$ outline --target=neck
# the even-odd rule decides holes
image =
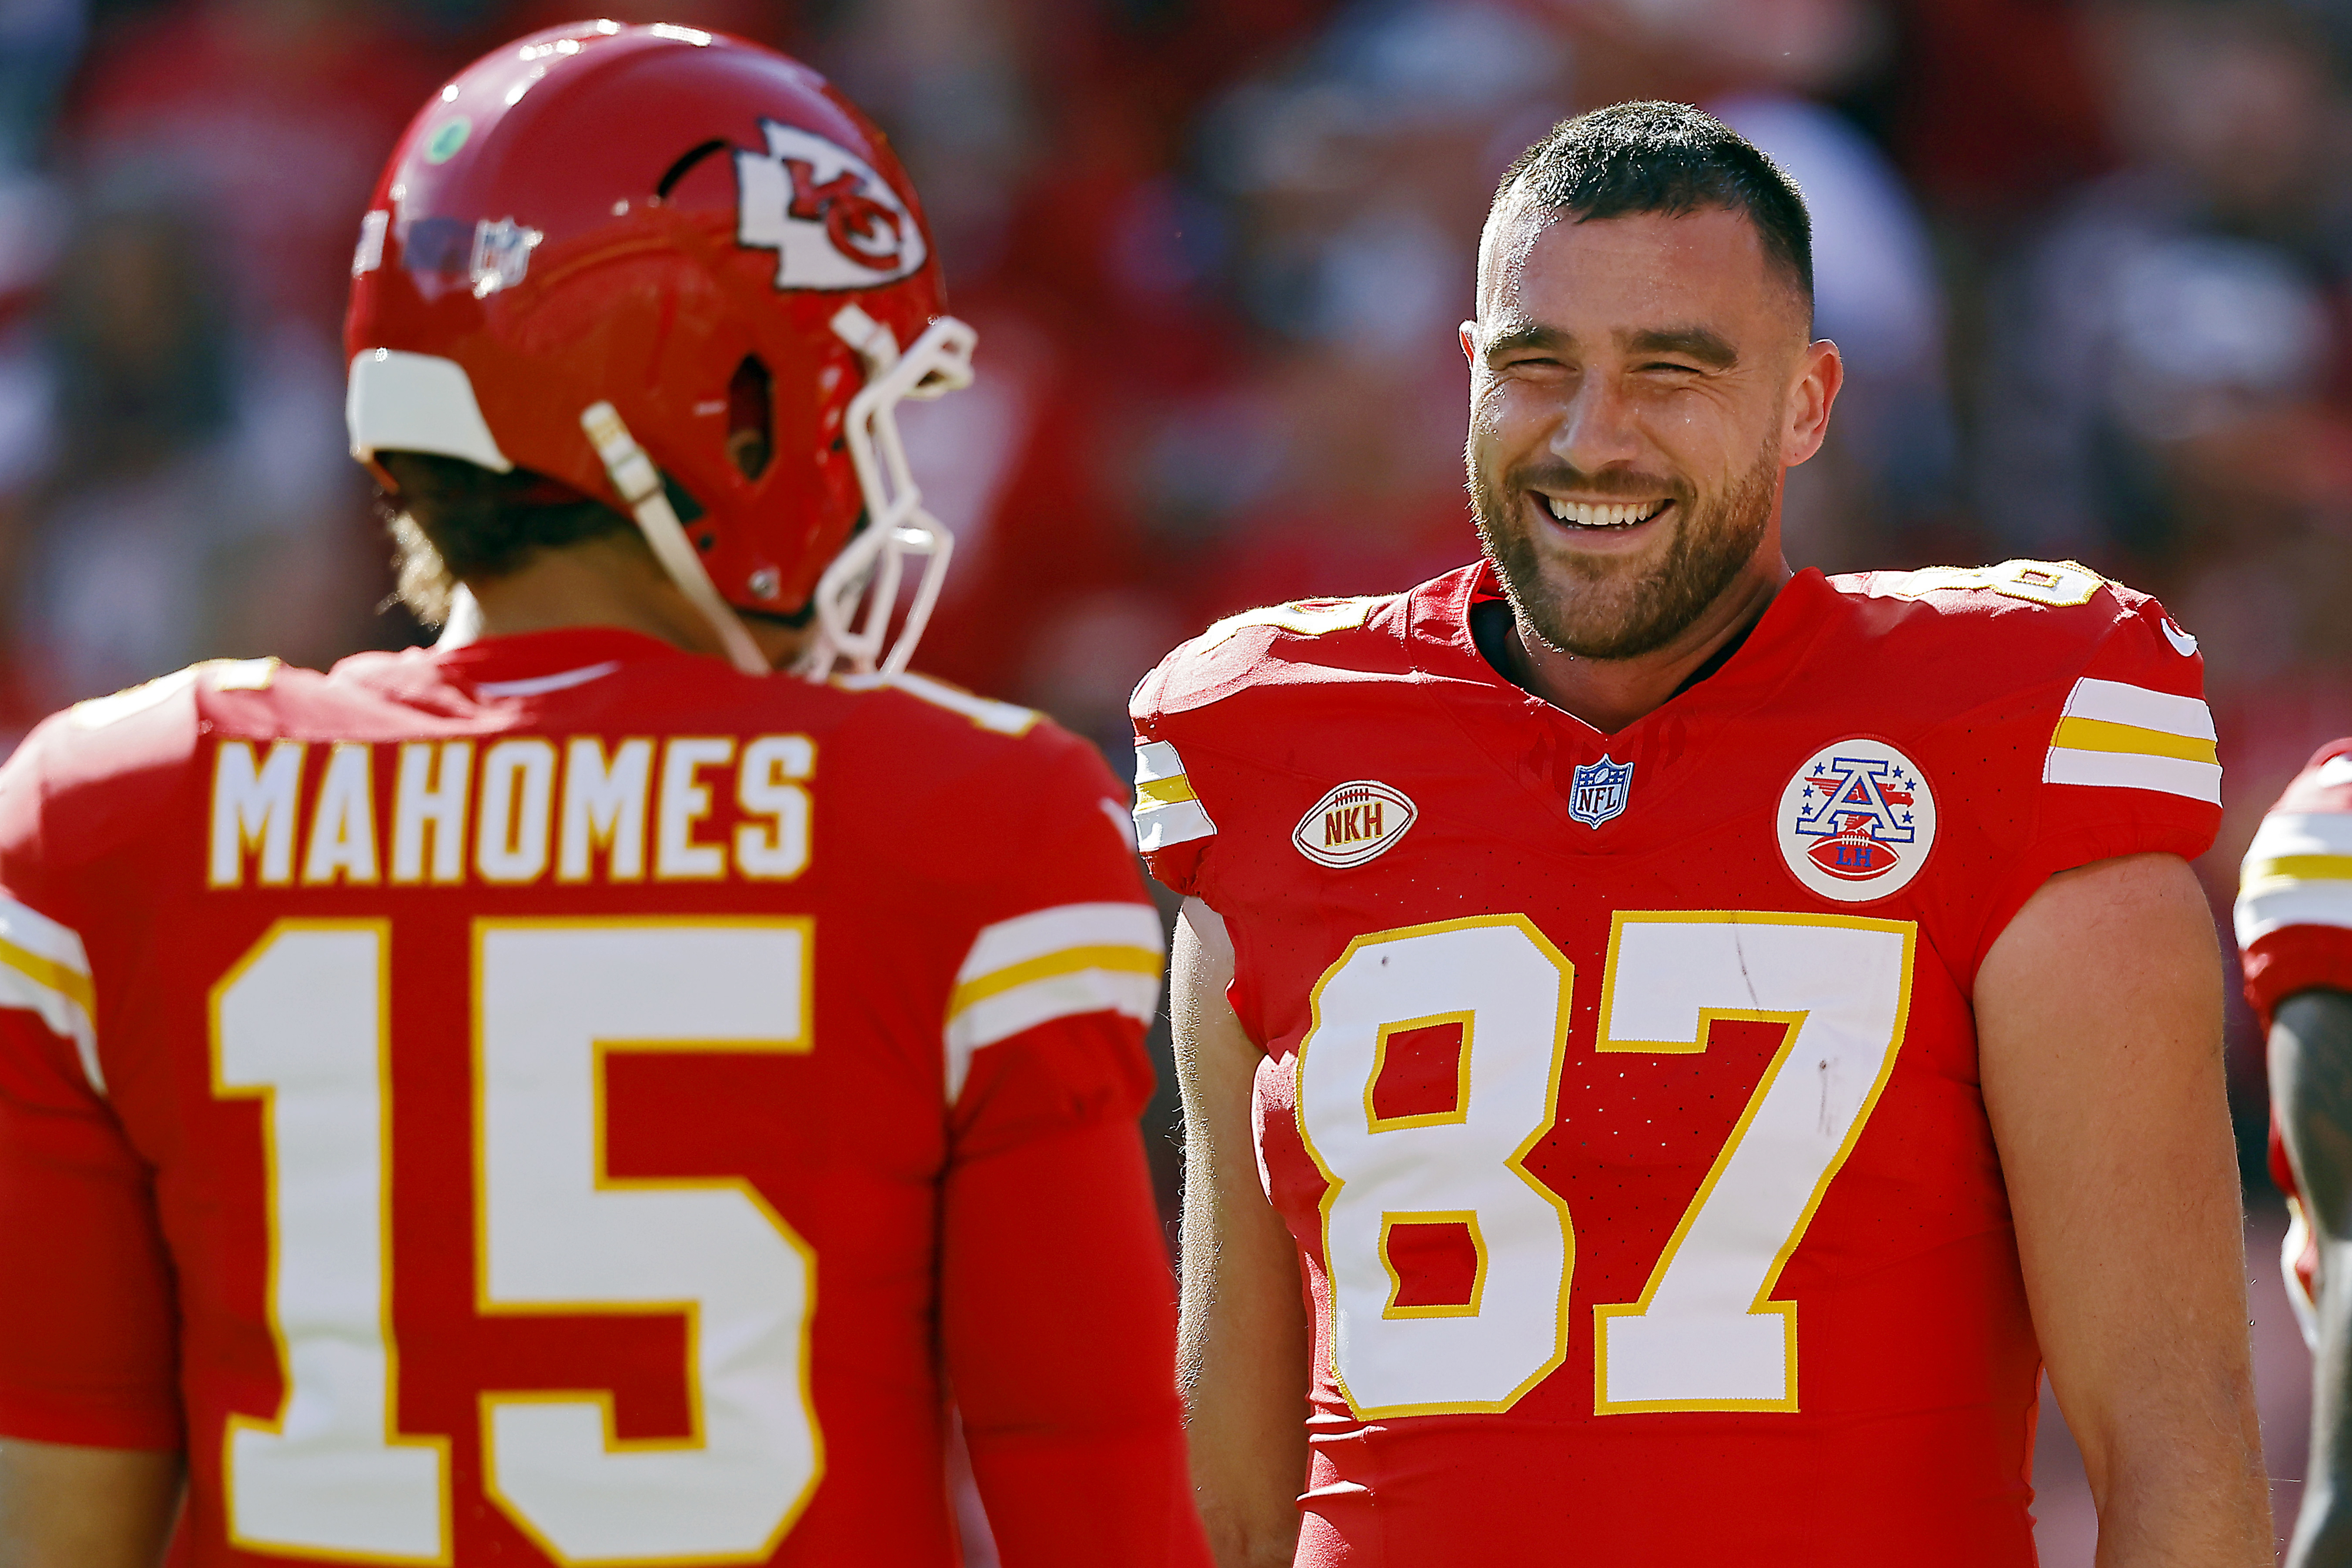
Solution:
[[[1645,716],[1673,696],[1694,672],[1755,622],[1792,573],[1776,549],[1759,551],[1738,578],[1681,633],[1663,648],[1625,659],[1595,659],[1564,653],[1545,643],[1516,612],[1508,649],[1517,679],[1535,695],[1611,736]]]
[[[467,581],[480,609],[480,634],[486,638],[583,626],[610,626],[644,633],[691,653],[724,660],[725,651],[701,612],[672,583],[641,539],[635,533],[612,533],[568,546],[533,549],[520,565],[503,574]],[[782,668],[798,654],[807,632],[747,617],[744,624],[772,664]]]

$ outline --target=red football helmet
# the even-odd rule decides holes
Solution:
[[[942,312],[943,285],[913,190],[881,133],[814,70],[766,47],[688,28],[597,21],[542,31],[485,56],[458,75],[416,116],[391,159],[362,227],[345,340],[351,365],[347,413],[354,456],[408,450],[460,458],[499,472],[522,466],[632,512],[672,578],[706,610],[739,666],[766,668],[729,606],[791,614],[814,601],[820,630],[806,671],[901,669],[936,596],[950,541],[922,508],[897,434],[895,403],[969,384],[972,330]],[[904,632],[884,653],[905,553],[929,558]]]

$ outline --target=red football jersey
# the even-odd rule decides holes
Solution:
[[[2278,1003],[2296,991],[2322,987],[2352,993],[2352,737],[2323,746],[2265,817],[2246,854],[2234,918],[2248,1000],[2266,1033]],[[2292,1221],[2284,1249],[2285,1284],[2306,1340],[2316,1340],[2312,1305],[2319,1286],[2320,1251],[2303,1215],[2293,1169],[2274,1120],[2268,1146],[2271,1175],[2288,1198]]]
[[[0,1304],[0,1433],[67,1444],[186,1448],[192,1481],[174,1563],[855,1563],[939,1568],[957,1561],[942,1464],[952,1399],[1005,1563],[1205,1563],[1185,1480],[1172,1375],[1172,1305],[1135,1122],[1151,1081],[1139,1037],[1156,1005],[1161,935],[1134,866],[1117,786],[1092,749],[1030,712],[910,677],[890,688],[752,678],[627,632],[578,629],[348,661],[325,675],[261,662],[208,664],[52,718],[0,772],[0,1250],[15,1260]]]
[[[1969,996],[1979,960],[2012,915],[2053,872],[2137,850],[2198,854],[2217,830],[2220,776],[2194,645],[2153,602],[2072,565],[2017,562],[1992,569],[1791,580],[1722,668],[1618,734],[1602,735],[1500,677],[1474,645],[1473,607],[1498,596],[1483,564],[1393,598],[1305,602],[1234,618],[1172,654],[1138,690],[1139,823],[1154,872],[1223,915],[1236,947],[1233,1006],[1265,1054],[1255,1084],[1262,1176],[1298,1242],[1316,1333],[1301,1565],[1391,1565],[1576,1560],[1805,1564],[2031,1564],[2030,1474],[2039,1355],[1978,1073]]]

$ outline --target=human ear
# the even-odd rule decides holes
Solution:
[[[1800,358],[1797,375],[1787,404],[1788,413],[1781,438],[1781,461],[1784,466],[1795,466],[1817,454],[1825,438],[1832,409],[1843,381],[1843,361],[1835,343],[1823,338],[1807,344]]]

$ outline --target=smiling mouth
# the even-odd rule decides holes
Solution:
[[[1673,504],[1671,497],[1632,503],[1588,503],[1569,501],[1538,493],[1538,498],[1556,521],[1566,527],[1583,530],[1602,531],[1633,528],[1654,519]]]

